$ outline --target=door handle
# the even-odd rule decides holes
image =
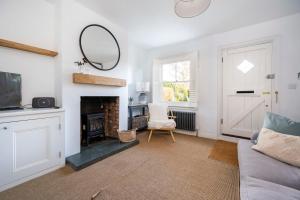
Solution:
[[[277,105],[278,102],[278,91],[275,91],[275,101]]]

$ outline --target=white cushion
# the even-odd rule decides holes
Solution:
[[[164,104],[153,104],[152,103],[148,104],[148,106],[150,115],[150,119],[151,121],[160,120],[168,120],[168,106]]]
[[[151,129],[175,129],[176,125],[175,121],[172,119],[168,119],[166,120],[150,120],[148,123],[148,128]]]
[[[257,144],[251,147],[254,149],[265,154],[278,160],[289,164],[295,166],[300,167],[300,137],[298,136],[289,135],[280,133],[266,128],[262,128],[261,132],[260,132]]]

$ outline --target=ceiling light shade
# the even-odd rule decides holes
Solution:
[[[175,12],[179,17],[188,18],[194,17],[199,15],[203,13],[203,12],[207,10],[211,2],[211,0],[174,0],[175,2]]]

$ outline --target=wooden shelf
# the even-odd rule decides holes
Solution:
[[[3,39],[0,39],[0,46],[16,49],[30,52],[47,56],[55,57],[58,53],[54,51],[49,50],[36,47],[16,42]]]
[[[82,84],[102,85],[109,86],[121,87],[125,87],[126,85],[126,80],[122,79],[113,78],[109,77],[99,76],[85,74],[77,73],[73,73],[73,83]]]

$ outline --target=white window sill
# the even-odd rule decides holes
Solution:
[[[176,110],[181,111],[179,110],[188,111],[196,111],[197,109],[197,105],[196,103],[190,104],[192,103],[186,104],[170,104],[169,102],[168,107],[172,109],[172,110]]]

